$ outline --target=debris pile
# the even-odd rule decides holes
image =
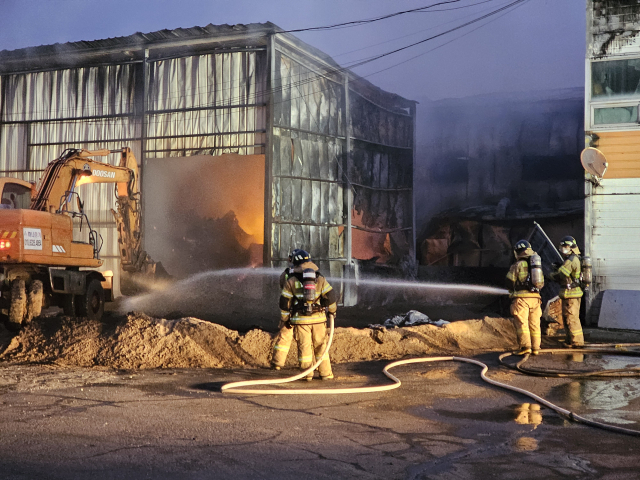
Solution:
[[[415,310],[409,310],[406,314],[400,315],[396,315],[384,321],[383,324],[370,324],[368,328],[394,328],[429,324],[441,327],[450,323],[448,321],[441,319],[437,321],[430,319],[427,315]]]
[[[276,335],[255,328],[244,335],[216,324],[194,318],[183,318],[176,320],[157,319],[137,312],[125,316],[107,317],[100,322],[61,316],[36,319],[13,337],[6,331],[0,332],[0,361],[11,363],[44,363],[69,366],[114,368],[119,369],[267,367]],[[331,353],[333,362],[338,363],[375,360],[390,360],[412,355],[451,354],[506,350],[516,346],[515,328],[509,319],[487,317],[481,320],[458,321],[439,327],[429,324],[384,330],[374,329],[336,328]],[[294,367],[297,363],[297,347],[294,341],[286,364]]]

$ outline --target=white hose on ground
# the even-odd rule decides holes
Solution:
[[[529,391],[494,380],[486,376],[489,368],[486,364],[470,358],[451,356],[414,358],[392,362],[383,369],[384,374],[395,383],[385,385],[361,387],[313,389],[248,389],[239,387],[281,384],[295,381],[304,377],[315,370],[320,364],[331,347],[334,331],[334,325],[333,316],[330,316],[330,330],[328,342],[321,358],[314,365],[294,376],[278,379],[242,381],[224,384],[220,389],[224,393],[270,395],[316,395],[339,394],[369,393],[387,391],[401,387],[401,381],[388,371],[393,368],[404,365],[442,361],[454,361],[473,364],[482,368],[480,375],[483,380],[489,384],[527,396],[541,404],[574,421],[600,428],[629,435],[640,436],[640,431],[625,428],[589,420],[570,411],[560,407]]]

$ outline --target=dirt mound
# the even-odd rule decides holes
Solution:
[[[159,319],[136,313],[121,317],[114,317],[98,322],[61,316],[35,320],[13,337],[6,331],[0,332],[0,360],[12,363],[52,363],[60,365],[125,369],[173,368],[227,368],[243,366],[256,367],[268,366],[275,335],[261,330],[252,330],[243,335],[219,325],[194,318],[184,318],[177,320]],[[517,344],[513,324],[509,319],[485,317],[485,319],[455,322],[443,327],[428,325],[387,330],[344,328],[336,328],[331,356],[334,363],[400,358],[406,356],[441,354],[457,354],[514,348]],[[297,347],[294,340],[286,364],[293,366],[297,364]]]

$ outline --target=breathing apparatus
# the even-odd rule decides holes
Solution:
[[[533,287],[538,290],[538,291],[544,287],[544,274],[543,274],[541,257],[536,253],[529,258],[530,281]]]
[[[592,262],[590,256],[584,255],[581,260],[581,282],[584,288],[588,288],[592,282]]]
[[[302,280],[304,304],[304,313],[311,315],[314,311],[314,303],[317,297],[316,292],[316,273],[312,268],[308,268],[302,271]]]

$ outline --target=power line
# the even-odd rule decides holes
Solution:
[[[375,22],[406,14],[418,12],[424,12],[434,7],[459,2],[462,0],[447,0],[430,5],[408,10],[401,11],[369,19],[358,20],[340,23],[331,25],[315,27],[287,30],[279,32],[277,33],[290,33],[310,31],[330,30],[340,28],[358,26]],[[459,7],[464,8],[474,5],[470,5],[465,7]],[[435,10],[438,11],[447,11],[445,10]]]
[[[518,4],[522,3],[527,0],[514,0],[514,1],[502,7],[480,17],[448,30],[416,42],[369,58],[359,62],[351,64],[348,68],[354,68],[371,62],[379,59],[399,52],[435,39],[450,33],[461,29],[467,26],[478,22],[510,8]]]
[[[497,17],[493,18],[487,22],[467,32],[444,43],[424,52],[397,63],[390,66],[367,75],[362,75],[365,77],[369,77],[390,69],[413,60],[420,57],[432,52],[453,42],[460,39],[497,20],[510,13],[510,11],[506,11]],[[520,7],[531,0],[524,0],[524,2],[514,7],[512,11]]]
[[[405,38],[417,35],[417,34],[432,30],[439,27],[453,23],[463,18],[467,18],[474,15],[476,13],[472,13],[462,17],[456,18],[447,22],[424,29],[405,35],[381,42],[375,44],[371,44],[365,47],[341,53],[336,55],[332,55],[333,58],[337,58],[353,53],[371,48],[377,46],[389,43]],[[475,4],[462,7],[458,7],[455,9],[465,8],[495,1],[496,0],[485,0]],[[446,10],[437,10],[440,11],[445,11],[454,10],[454,8]],[[480,13],[489,10],[490,8],[482,10]]]

